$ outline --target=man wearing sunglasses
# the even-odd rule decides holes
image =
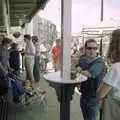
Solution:
[[[86,76],[87,76],[87,81],[82,82],[80,85],[80,91],[82,94],[80,100],[80,107],[81,107],[84,119],[85,120],[97,120],[97,117],[99,112],[100,102],[97,98],[96,93],[96,91],[98,87],[101,82],[101,81],[104,76],[105,72],[104,73],[105,65],[103,59],[99,56],[98,58],[97,53],[97,43],[94,39],[91,39],[87,40],[84,47],[85,51],[85,54],[80,58],[79,63],[80,64],[76,65],[77,72]]]

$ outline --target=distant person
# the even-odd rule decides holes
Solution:
[[[80,50],[75,52],[75,54],[71,54],[71,79],[75,79],[76,78],[76,65],[79,62],[79,59],[83,58],[84,57],[84,47],[81,47],[79,50]],[[73,49],[72,49],[73,50]],[[79,85],[78,86],[79,86]],[[78,87],[79,88],[79,87]]]
[[[74,44],[72,48],[71,54],[71,58],[72,57],[78,56],[79,53],[77,48],[77,44]]]
[[[35,50],[34,44],[33,44],[31,36],[29,34],[25,34],[24,36],[24,40],[26,44],[25,49],[24,55],[25,53],[25,56],[24,60],[25,58],[25,63],[26,77],[26,81],[25,85],[26,87],[25,88],[29,90],[30,88],[30,90],[33,89],[31,90],[35,89],[34,77],[33,72],[34,64]]]
[[[43,42],[40,47],[41,55],[41,71],[43,72],[47,72],[47,67],[48,59],[48,55],[47,55],[49,50],[46,46],[45,42],[44,44]]]
[[[104,102],[103,105],[102,120],[120,120],[120,29],[116,29],[118,30],[114,30],[112,33],[111,42],[110,40],[109,46],[107,58],[107,61],[110,65],[111,63],[111,66],[109,70],[103,79],[103,81],[100,86],[98,90],[97,91],[98,98],[102,100]]]
[[[33,72],[35,81],[38,82],[40,81],[40,43],[37,36],[32,36],[32,40],[34,45],[35,45],[35,57],[34,68]]]
[[[96,91],[100,84],[102,79],[103,78],[105,73],[104,72],[105,66],[104,62],[102,58],[97,56],[97,50],[98,48],[97,43],[94,39],[90,39],[88,40],[87,40],[84,47],[85,47],[84,51],[84,55],[81,55],[84,57],[80,57],[80,59],[78,65],[76,65],[77,72],[86,76],[87,78],[87,80],[81,83],[80,86],[80,91],[82,94],[80,98],[80,106],[82,110],[84,120],[97,120],[97,117],[99,113],[100,107],[100,101],[97,97],[96,95]]]
[[[9,60],[10,66],[14,71],[15,74],[18,75],[19,75],[20,71],[20,56],[18,48],[18,44],[16,43],[12,43],[11,46],[10,52],[10,56]]]
[[[60,39],[58,39],[54,42],[56,42],[56,44],[52,49],[52,53],[53,65],[55,72],[59,70],[60,68],[60,62],[61,54],[61,50]]]

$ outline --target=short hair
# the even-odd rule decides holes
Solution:
[[[18,44],[16,43],[12,43],[11,46],[13,49],[17,48],[18,46]]]
[[[34,42],[38,42],[39,41],[37,36],[32,36],[32,41]]]
[[[93,42],[97,44],[96,40],[92,39],[88,39],[85,43],[85,48],[86,48],[88,43],[93,43]]]
[[[24,38],[26,38],[30,40],[31,39],[31,35],[30,34],[26,34],[25,33]]]
[[[10,44],[12,41],[13,40],[7,37],[4,37],[1,43],[2,43],[2,45],[6,44]]]

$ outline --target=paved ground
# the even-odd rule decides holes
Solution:
[[[43,79],[43,73],[41,76],[41,79],[37,86],[42,89],[46,90],[46,96],[47,102],[43,107],[43,104],[38,104],[38,103],[28,107],[24,109],[22,109],[24,108],[18,105],[16,105],[10,102],[9,109],[9,113],[8,111],[9,116],[8,120],[51,120],[49,119],[55,120],[59,120],[60,117],[59,116],[60,111],[59,102],[58,104],[56,93],[54,89],[50,87],[48,83]],[[73,100],[71,102],[71,112],[70,114],[71,120],[83,120],[81,110],[80,112],[79,101],[80,96],[79,95],[75,93],[73,97]],[[49,63],[47,68],[52,72],[53,71],[52,68],[52,64],[51,62]]]
[[[10,103],[9,116],[13,118],[7,118],[10,120],[15,120],[13,119],[20,120],[51,120],[49,119],[55,120],[59,120],[59,110],[60,112],[59,104],[57,100],[57,97],[54,89],[50,87],[49,86],[47,82],[42,78],[39,84],[38,85],[40,88],[46,90],[46,94],[47,102],[44,107],[38,104],[34,105],[31,106],[26,108],[27,109],[23,109],[21,106],[17,106],[13,104],[11,105]],[[71,120],[83,120],[79,105],[79,95],[78,95],[75,93],[73,97],[73,100],[71,102]]]

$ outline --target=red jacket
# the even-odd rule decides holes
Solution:
[[[53,60],[55,64],[60,64],[60,59],[61,53],[61,49],[60,45],[55,45],[57,46],[53,47],[52,52],[53,57],[52,55],[53,59]]]

